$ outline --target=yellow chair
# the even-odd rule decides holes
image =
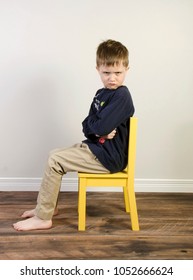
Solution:
[[[137,117],[130,117],[130,129],[128,151],[128,167],[121,172],[110,174],[104,174],[78,173],[79,185],[78,210],[78,230],[83,231],[85,230],[86,214],[86,187],[123,187],[124,200],[125,204],[125,210],[130,213],[131,223],[132,230],[138,231],[139,229],[138,217],[134,187],[134,174],[135,168],[136,146]]]

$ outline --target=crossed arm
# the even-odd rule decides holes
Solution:
[[[105,139],[113,139],[115,137],[116,133],[116,129],[113,130],[113,131],[106,135],[102,136],[101,137]]]

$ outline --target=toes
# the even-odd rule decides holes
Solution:
[[[13,226],[15,230],[19,231],[20,229],[20,227],[18,223],[14,223]]]

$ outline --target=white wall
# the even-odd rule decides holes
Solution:
[[[0,176],[2,180],[12,178],[40,178],[43,174],[44,166],[49,151],[53,148],[67,146],[80,141],[84,138],[81,131],[81,122],[88,113],[88,108],[97,89],[102,86],[101,82],[95,69],[95,54],[97,45],[103,40],[110,38],[120,41],[127,46],[130,52],[130,68],[126,82],[132,94],[136,109],[136,114],[139,118],[136,173],[136,178],[140,180],[193,180],[193,96],[192,92],[193,84],[192,74],[193,70],[193,0],[105,0],[79,0],[75,1],[59,0],[0,0],[0,127],[1,131],[0,144]],[[74,175],[67,174],[67,178]]]

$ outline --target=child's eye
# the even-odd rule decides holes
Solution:
[[[120,72],[116,72],[116,75],[120,75],[122,73]]]

